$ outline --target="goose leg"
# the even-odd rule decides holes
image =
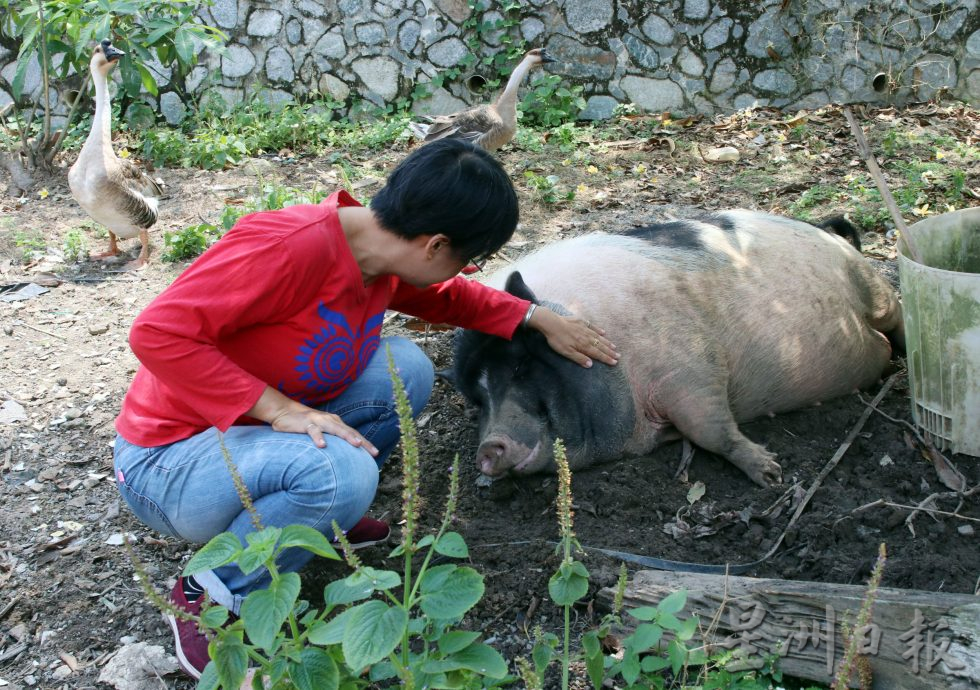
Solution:
[[[95,259],[103,259],[116,256],[120,253],[117,244],[117,239],[115,235],[112,231],[108,231],[110,243],[108,251],[96,254],[90,255],[90,258]]]
[[[144,229],[139,231],[139,236],[141,243],[141,249],[138,257],[134,260],[125,265],[125,269],[130,270],[141,269],[145,267],[149,256],[149,239],[148,230]]]

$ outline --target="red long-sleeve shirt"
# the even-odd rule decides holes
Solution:
[[[422,289],[404,283],[394,276],[382,276],[366,287],[339,222],[338,207],[360,205],[345,192],[337,192],[318,205],[300,205],[248,215],[190,266],[136,318],[130,333],[130,345],[141,363],[116,420],[116,430],[129,442],[149,448],[181,440],[213,426],[223,431],[233,424],[250,421],[242,415],[254,406],[268,384],[304,404],[315,405],[337,396],[358,376],[378,347],[384,310],[390,308],[434,322],[446,322],[510,339],[530,303],[461,277]]]

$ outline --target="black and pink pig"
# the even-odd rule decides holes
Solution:
[[[553,352],[538,332],[520,329],[511,341],[470,331],[457,334],[453,375],[456,385],[480,411],[479,469],[489,477],[554,470],[552,450],[555,439],[564,440],[571,469],[647,453],[663,442],[684,437],[706,450],[724,456],[760,486],[780,481],[782,471],[773,454],[741,433],[737,424],[764,415],[797,409],[868,386],[878,380],[892,353],[892,343],[903,344],[901,307],[891,287],[873,271],[858,250],[839,236],[802,222],[755,211],[732,210],[694,220],[679,220],[614,234],[592,234],[550,244],[491,277],[488,283],[563,313],[572,313],[600,325],[622,353],[619,365],[583,368]]]

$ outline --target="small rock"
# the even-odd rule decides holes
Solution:
[[[67,385],[67,378],[62,377],[57,379],[56,383],[57,385],[62,387]]]
[[[5,324],[3,328],[5,334],[9,336],[12,336],[14,331],[12,326]]]
[[[70,408],[64,412],[64,417],[69,420],[75,419],[83,415],[82,411],[76,408]]]
[[[53,673],[53,678],[58,680],[62,680],[72,675],[72,670],[69,666],[65,665],[60,665]]]
[[[14,422],[26,420],[27,418],[26,412],[23,406],[13,400],[5,400],[0,406],[0,424],[9,424]]]
[[[709,162],[731,162],[738,161],[740,157],[739,151],[735,148],[730,146],[714,148],[704,154],[705,160]]]
[[[100,335],[106,333],[109,329],[109,324],[105,322],[94,322],[89,324],[88,329],[90,335]]]
[[[38,473],[37,478],[38,482],[44,482],[51,481],[57,477],[60,471],[60,467],[50,467],[45,469]]]
[[[122,647],[105,666],[99,676],[99,682],[108,684],[120,690],[150,690],[160,687],[160,677],[176,672],[178,667],[176,658],[165,653],[163,647],[140,642]]]
[[[975,532],[974,528],[970,525],[962,525],[957,528],[958,533],[964,536],[972,536]]]
[[[23,641],[27,634],[27,629],[25,624],[19,623],[10,629],[8,632],[9,635],[19,642]]]
[[[480,474],[476,479],[474,483],[479,488],[486,488],[491,486],[494,482],[494,480],[486,475]]]

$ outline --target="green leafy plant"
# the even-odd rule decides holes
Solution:
[[[150,130],[143,136],[143,156],[158,165],[220,169],[236,166],[248,157],[273,152],[291,156],[318,155],[330,151],[339,157],[339,151],[359,149],[376,149],[409,139],[407,114],[366,104],[361,111],[367,119],[357,122],[337,119],[336,112],[340,105],[336,100],[328,99],[302,104],[289,104],[276,109],[254,100],[227,110],[207,110],[187,120],[179,129],[161,127]]]
[[[495,687],[510,681],[505,660],[494,649],[479,641],[480,633],[453,629],[466,612],[480,600],[484,591],[483,577],[472,568],[449,563],[433,564],[433,558],[466,559],[469,552],[461,535],[449,529],[459,492],[458,455],[451,470],[449,494],[442,523],[436,533],[417,538],[419,502],[419,458],[416,431],[408,399],[389,352],[389,363],[402,435],[403,467],[403,527],[401,543],[390,556],[402,559],[402,573],[365,566],[357,559],[336,523],[333,530],[354,573],[325,586],[321,611],[300,600],[301,580],[298,573],[279,573],[275,557],[287,548],[301,548],[331,560],[340,557],[323,535],[309,527],[262,528],[239,477],[235,481],[258,530],[248,535],[246,547],[232,533],[219,534],[190,559],[182,574],[186,576],[235,562],[246,574],[265,567],[272,579],[268,588],[248,593],[237,620],[231,621],[228,610],[220,606],[206,607],[196,622],[216,634],[208,648],[211,659],[200,680],[198,688],[239,688],[245,679],[249,662],[255,665],[253,687],[330,690],[397,681],[406,688],[448,688]],[[236,475],[226,450],[228,468]]]
[[[546,203],[551,204],[557,203],[559,200],[570,201],[575,198],[575,190],[561,188],[559,175],[550,175],[544,176],[532,171],[525,171],[524,175],[529,188],[533,190],[540,200]]]
[[[162,256],[164,261],[173,262],[188,260],[197,256],[205,251],[209,245],[217,239],[216,226],[206,223],[202,223],[187,227],[178,232],[164,231],[164,252]]]
[[[578,143],[578,138],[576,125],[571,122],[567,122],[556,127],[551,130],[552,139],[556,141],[560,150],[567,153],[574,151]]]
[[[558,550],[562,558],[558,571],[550,578],[548,585],[549,595],[554,602],[563,609],[563,632],[561,656],[562,688],[567,690],[569,683],[570,645],[570,618],[572,606],[588,593],[589,574],[583,563],[574,559],[572,555],[573,548],[580,550],[580,546],[574,536],[572,514],[571,475],[563,443],[557,439],[554,449],[554,454],[558,468],[558,486],[557,509],[560,536]]]
[[[72,229],[67,232],[63,245],[64,256],[66,260],[73,263],[88,256],[88,250],[84,235],[79,229]]]
[[[50,168],[54,158],[64,141],[52,118],[58,92],[65,90],[72,74],[84,75],[79,93],[85,95],[89,86],[89,62],[93,45],[106,37],[127,54],[119,60],[118,73],[126,101],[139,99],[143,91],[155,96],[159,90],[150,65],[159,64],[173,72],[170,80],[179,82],[195,63],[200,48],[219,45],[226,38],[220,31],[201,22],[197,14],[199,5],[181,0],[128,0],[110,3],[103,0],[0,0],[0,36],[19,46],[16,65],[10,85],[15,104],[12,128],[19,138],[20,149],[30,168],[41,167]],[[39,63],[42,83],[33,93],[25,92],[29,67]],[[71,125],[83,99],[76,97],[61,129]]]
[[[13,237],[15,246],[21,250],[23,263],[28,264],[46,251],[47,247],[42,235],[38,232],[34,232],[29,234],[23,231],[16,231]]]
[[[538,74],[531,82],[529,90],[519,104],[522,122],[533,126],[556,127],[565,123],[574,121],[587,104],[582,95],[582,86],[563,86],[560,75],[546,74]]]
[[[262,185],[259,194],[242,204],[226,205],[222,210],[218,224],[202,223],[189,226],[177,232],[164,231],[164,249],[163,260],[171,262],[184,261],[198,256],[230,229],[243,216],[249,213],[278,209],[297,204],[318,204],[328,195],[324,192],[316,189],[306,191],[271,183]]]

